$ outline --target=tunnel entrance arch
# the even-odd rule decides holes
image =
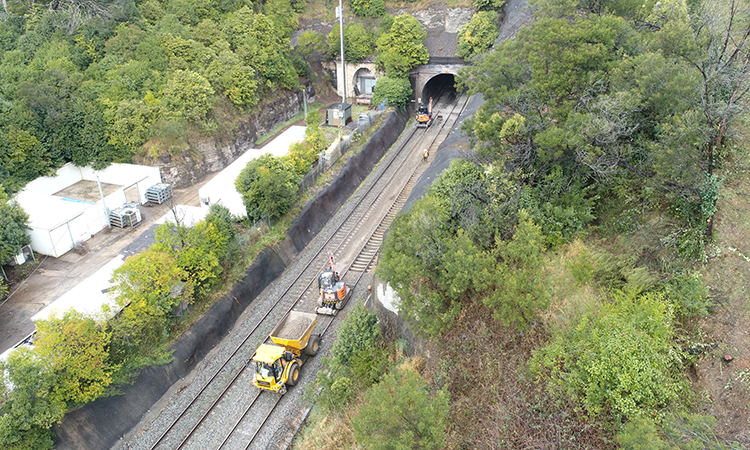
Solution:
[[[430,98],[434,98],[436,100],[442,94],[444,95],[443,100],[447,98],[455,98],[456,90],[455,84],[456,83],[454,74],[446,73],[436,75],[429,79],[424,85],[421,91],[421,99],[417,97],[417,103],[420,103],[427,104]]]
[[[442,87],[446,87],[455,94],[455,77],[460,69],[469,63],[460,58],[454,57],[431,57],[428,64],[416,66],[410,73],[410,78],[414,91],[414,95],[413,99],[415,103],[419,101],[428,102],[431,95],[435,95]]]

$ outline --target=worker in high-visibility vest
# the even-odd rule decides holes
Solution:
[[[427,161],[429,154],[429,153],[428,149],[424,149],[423,156],[423,161]]]

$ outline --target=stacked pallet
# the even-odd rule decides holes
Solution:
[[[147,189],[146,194],[146,200],[153,203],[160,204],[164,203],[168,199],[172,198],[173,194],[171,186],[163,183],[159,183]]]
[[[109,219],[112,226],[116,226],[120,228],[131,227],[138,225],[142,219],[138,204],[134,202],[130,202],[119,208],[110,211]]]

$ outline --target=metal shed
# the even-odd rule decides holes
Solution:
[[[327,106],[327,125],[332,126],[345,126],[348,121],[351,120],[351,104],[345,103],[335,103]]]

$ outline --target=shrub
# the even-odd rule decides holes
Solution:
[[[359,414],[352,419],[352,426],[358,443],[369,449],[407,449],[411,448],[430,449],[443,449],[445,430],[449,408],[449,397],[446,391],[439,391],[434,394],[430,393],[428,385],[422,377],[414,371],[405,369],[397,369],[367,391],[363,403],[359,409]]]
[[[472,0],[472,5],[477,9],[481,11],[500,11],[504,4],[504,0]]]
[[[360,17],[369,18],[374,18],[383,16],[385,12],[385,5],[384,0],[349,0],[349,3],[354,14]]]
[[[380,348],[381,338],[380,327],[375,314],[368,312],[364,306],[357,306],[350,313],[338,329],[337,338],[331,350],[331,356],[324,359],[323,363],[326,370],[318,372],[317,379],[317,384],[322,387],[320,395],[320,403],[329,410],[337,410],[347,404],[354,396],[358,389],[369,387],[378,380],[385,371],[388,362],[387,353]]]
[[[48,369],[45,363],[31,349],[21,347],[10,354],[7,360],[0,362],[0,391],[3,401],[0,405],[0,446],[5,449],[14,450],[41,450],[54,448],[51,430],[52,425],[62,418],[66,408],[65,401],[51,394],[57,382],[55,374]]]
[[[387,33],[381,34],[377,40],[377,47],[378,55],[376,59],[377,65],[385,71],[386,75],[391,77],[406,78],[410,70],[417,65],[427,63],[429,59],[429,54],[423,42],[426,37],[426,33],[419,21],[410,15],[400,15],[395,18]]]
[[[408,78],[394,78],[386,76],[378,78],[373,90],[373,104],[379,104],[385,102],[387,105],[401,107],[407,104],[411,99],[413,91]]]
[[[551,389],[563,396],[575,398],[592,415],[611,414],[621,419],[634,418],[645,414],[651,417],[663,417],[665,409],[676,401],[685,384],[681,379],[681,365],[680,354],[674,343],[673,311],[660,294],[639,295],[632,293],[616,293],[609,303],[601,304],[598,309],[583,314],[573,327],[556,331],[549,344],[534,353],[530,365],[532,371],[549,382]]]
[[[376,315],[368,311],[362,306],[358,306],[351,311],[344,322],[339,328],[337,334],[337,339],[331,350],[331,354],[341,363],[345,365],[349,365],[351,358],[359,352],[373,347],[380,341],[381,337],[380,329]]]
[[[474,15],[469,23],[464,26],[459,30],[458,37],[458,45],[457,56],[465,59],[469,59],[490,49],[499,35],[499,30],[497,26],[497,13],[494,11],[483,11]]]
[[[243,200],[249,219],[255,221],[265,218],[276,220],[282,217],[286,212],[298,199],[298,184],[299,178],[293,166],[284,158],[277,158],[270,154],[265,154],[249,162],[246,168],[242,170],[235,183],[238,192],[242,194]]]
[[[344,29],[345,59],[349,62],[357,62],[368,56],[372,55],[375,50],[375,35],[363,25],[358,23],[348,23]],[[328,45],[328,50],[327,54],[330,59],[340,55],[340,38],[339,23],[333,24],[332,31],[326,36],[326,41]]]
[[[711,301],[708,288],[701,279],[700,274],[696,273],[681,273],[672,277],[665,286],[666,295],[666,299],[674,305],[676,316],[685,318],[700,317],[707,315]]]

